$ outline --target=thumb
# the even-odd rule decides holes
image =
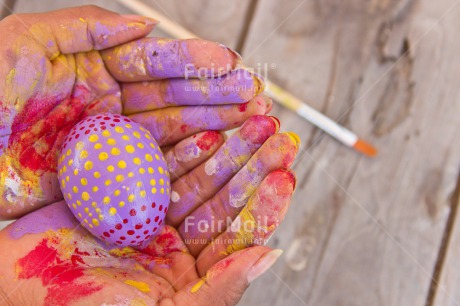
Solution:
[[[146,36],[153,28],[157,22],[153,19],[146,17],[134,15],[121,15],[93,5],[60,10],[38,14],[13,15],[8,18],[16,30],[24,29],[24,25],[29,33],[29,37],[33,38],[42,48],[46,48],[45,53],[50,57],[54,57],[60,53],[67,54],[81,52],[86,52],[92,50],[99,50],[111,47],[139,38]]]
[[[212,266],[203,278],[190,284],[175,295],[174,299],[177,305],[182,305],[186,303],[190,305],[236,305],[241,298],[251,282],[266,272],[276,261],[282,253],[282,250],[277,249],[273,250],[269,248],[261,246],[257,246],[236,252]]]

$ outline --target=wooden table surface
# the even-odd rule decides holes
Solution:
[[[200,0],[190,1],[168,0],[144,0],[150,5],[201,37],[222,42],[240,51],[247,65],[267,64],[269,78],[377,146],[380,154],[374,159],[363,157],[344,147],[291,112],[276,105],[273,114],[281,119],[282,129],[296,131],[301,137],[304,146],[294,166],[298,176],[297,190],[290,210],[284,223],[270,242],[270,246],[285,249],[285,254],[269,272],[251,286],[240,305],[432,305],[441,306],[460,305],[460,216],[458,210],[460,190],[460,59],[460,0],[233,0]],[[37,12],[76,5],[74,0],[39,1],[17,0],[14,12]],[[122,13],[130,11],[113,1],[82,1],[77,4],[94,3]]]

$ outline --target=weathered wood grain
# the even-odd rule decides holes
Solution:
[[[425,305],[450,209],[450,197],[456,185],[460,163],[460,144],[458,140],[460,97],[458,90],[460,63],[457,59],[460,49],[456,33],[460,25],[460,8],[454,0],[430,1],[374,1],[354,0],[290,1],[260,0],[245,45],[243,56],[249,64],[267,63],[277,65],[268,72],[271,79],[347,126],[379,147],[380,153],[376,159],[367,159],[345,148],[284,109],[276,108],[274,113],[280,117],[283,129],[298,132],[304,141],[303,154],[295,164],[299,180],[294,202],[285,222],[271,242],[271,246],[286,249],[286,254],[274,268],[251,286],[240,305]]]

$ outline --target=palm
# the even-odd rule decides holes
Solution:
[[[7,82],[0,82],[0,104],[2,111],[0,126],[0,164],[2,168],[0,190],[0,219],[17,217],[62,198],[56,175],[57,156],[64,138],[72,126],[86,116],[102,112],[123,113],[146,126],[161,145],[170,145],[204,130],[224,130],[236,127],[251,115],[265,113],[268,104],[263,97],[256,98],[243,109],[237,105],[250,100],[260,92],[261,82],[246,72],[239,71],[233,72],[221,80],[184,80],[187,65],[197,68],[215,67],[225,72],[234,68],[238,60],[232,52],[217,44],[199,40],[173,41],[155,38],[146,38],[113,47],[119,43],[146,35],[153,26],[127,20],[111,12],[105,24],[90,19],[109,12],[86,9],[77,14],[74,10],[66,10],[50,14],[50,22],[44,23],[30,16],[11,17],[2,23],[2,37],[7,38],[0,48],[1,65],[0,74]],[[198,85],[210,87],[230,82],[234,86],[246,85],[245,90],[229,96],[224,93],[210,95],[186,93],[186,86]],[[249,76],[250,80],[239,77]],[[82,16],[91,16],[84,20]],[[69,35],[76,35],[69,40]]]

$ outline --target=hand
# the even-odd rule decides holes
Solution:
[[[137,305],[236,305],[250,282],[263,273],[276,261],[281,252],[263,246],[283,219],[295,187],[295,177],[289,169],[300,146],[296,135],[291,133],[278,133],[279,123],[274,117],[253,116],[222,145],[223,137],[216,132],[205,132],[188,138],[171,147],[165,154],[171,172],[173,196],[167,215],[167,226],[143,248],[111,248],[94,238],[76,221],[63,201],[48,206],[21,218],[0,233],[0,257],[2,261],[0,268],[0,299],[18,304],[75,305],[125,304]]]
[[[241,59],[236,53],[222,45],[202,40],[171,40],[159,38],[144,38],[153,28],[156,21],[140,16],[122,16],[94,6],[86,6],[41,14],[13,15],[0,22],[0,36],[2,40],[0,47],[0,111],[0,219],[15,218],[33,210],[62,199],[56,175],[57,156],[65,136],[75,124],[86,116],[102,112],[122,113],[145,125],[161,145],[171,145],[200,131],[231,129],[238,126],[252,115],[266,113],[271,104],[269,99],[259,95],[263,89],[263,81],[244,70],[234,70]],[[195,78],[204,75],[209,77],[225,74],[222,78]]]

